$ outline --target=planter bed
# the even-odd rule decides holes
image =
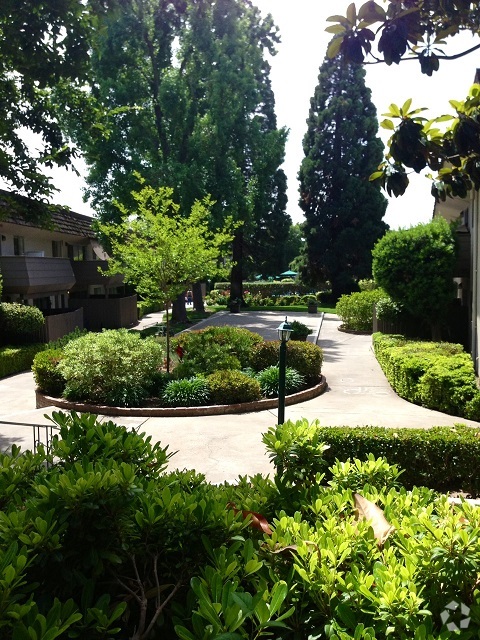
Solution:
[[[238,404],[186,407],[116,407],[67,401],[61,398],[46,395],[36,389],[36,408],[43,408],[54,406],[69,411],[85,412],[102,415],[115,416],[165,417],[202,416],[244,413],[260,411],[278,407],[278,398],[264,399],[252,402]],[[320,395],[325,391],[327,385],[326,378],[322,375],[319,384],[286,397],[286,406],[309,400]]]

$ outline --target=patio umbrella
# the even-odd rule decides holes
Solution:
[[[296,276],[297,274],[298,273],[290,270],[288,270],[280,274],[281,277],[287,277]]]

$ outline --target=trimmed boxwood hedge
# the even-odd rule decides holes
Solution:
[[[458,344],[429,342],[410,340],[400,336],[377,333],[373,335],[373,347],[377,359],[393,389],[402,397],[411,402],[442,412],[475,420],[480,420],[480,392],[477,386],[473,363],[470,355],[464,352],[462,346]]]
[[[271,428],[263,437],[272,458],[277,457],[277,461],[288,460],[289,465],[298,467],[296,475],[302,474],[306,478],[314,478],[316,473],[326,473],[326,479],[330,479],[328,468],[338,460],[358,459],[365,462],[371,454],[376,458],[382,458],[404,470],[401,477],[402,485],[409,489],[415,486],[425,486],[439,491],[460,490],[478,495],[480,491],[480,429],[459,425],[452,427],[434,427],[427,429],[340,426],[334,427],[321,427],[318,421],[311,423],[304,419],[295,423],[288,421],[283,425]]]
[[[0,348],[0,378],[27,371],[31,368],[35,355],[46,347],[44,344],[34,344],[16,347],[6,347]]]
[[[287,366],[299,372],[305,379],[307,383],[312,384],[318,382],[321,376],[321,371],[323,360],[323,351],[317,346],[310,342],[292,341],[287,342],[287,351],[286,362]],[[250,366],[256,371],[261,371],[271,366],[278,364],[280,341],[266,341],[255,345],[250,356]]]

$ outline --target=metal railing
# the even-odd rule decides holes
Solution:
[[[51,443],[54,436],[54,432],[58,432],[60,428],[53,425],[46,424],[24,423],[8,421],[0,421],[0,425],[6,425],[27,427],[31,427],[33,430],[33,450],[35,453],[40,445],[44,447],[46,455],[50,457],[51,449]]]

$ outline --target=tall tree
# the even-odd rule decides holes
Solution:
[[[369,176],[381,161],[383,144],[377,136],[378,126],[375,107],[370,99],[370,91],[365,84],[365,72],[361,67],[336,60],[325,59],[320,69],[319,80],[310,108],[307,131],[303,143],[305,156],[299,172],[301,200],[300,205],[306,217],[304,226],[305,242],[302,276],[313,285],[330,280],[334,297],[355,290],[357,280],[371,276],[371,251],[376,241],[384,234],[388,227],[382,220],[388,203],[376,186],[369,182]]]
[[[249,0],[122,0],[118,11],[106,14],[94,42],[92,61],[95,81],[92,91],[95,99],[108,116],[100,129],[97,124],[93,131],[77,120],[70,128],[84,151],[89,167],[89,193],[103,220],[115,219],[118,214],[113,199],[129,205],[136,181],[135,172],[139,172],[151,186],[172,186],[177,200],[186,211],[195,200],[210,194],[215,203],[211,215],[211,228],[221,227],[227,215],[244,224],[236,230],[232,251],[234,262],[232,296],[241,296],[242,265],[246,254],[259,251],[259,244],[279,245],[286,240],[290,219],[286,214],[285,177],[279,168],[283,161],[286,131],[277,128],[266,51],[273,53],[277,36],[270,17],[264,21]]]

